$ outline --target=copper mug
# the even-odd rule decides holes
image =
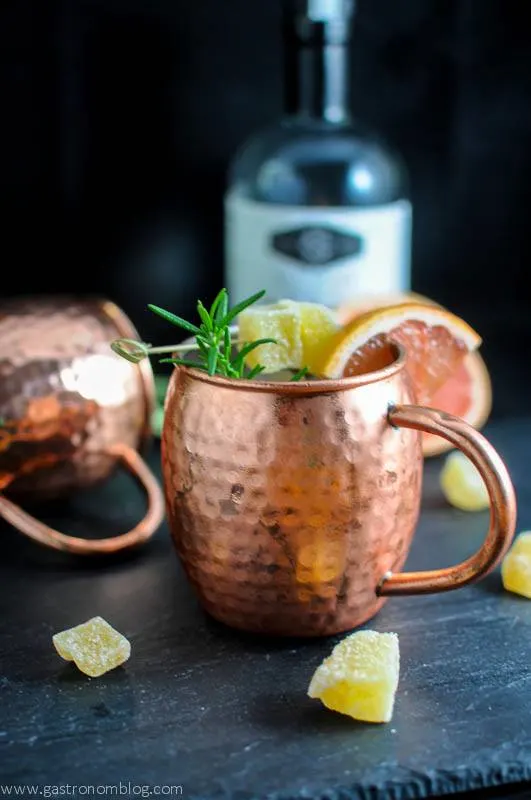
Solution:
[[[378,611],[389,596],[455,590],[486,575],[499,563],[514,536],[516,508],[513,486],[502,459],[484,437],[464,421],[437,410],[415,406],[403,349],[392,347],[389,352],[389,364],[379,371],[346,379],[288,383],[224,379],[185,367],[176,367],[167,393],[162,441],[162,462],[167,509],[174,546],[204,609],[224,624],[249,631],[296,636],[319,636],[343,632],[364,623]],[[419,512],[422,477],[421,431],[442,436],[469,456],[482,475],[491,499],[490,529],[480,550],[466,561],[450,568],[421,572],[401,572],[413,538]]]
[[[134,365],[111,352],[110,342],[117,337],[138,338],[135,328],[121,309],[108,300],[79,300],[55,297],[13,299],[0,303],[0,515],[21,532],[42,544],[60,550],[81,554],[109,553],[138,545],[148,540],[158,528],[164,516],[164,503],[160,486],[139,452],[149,439],[151,414],[154,401],[154,381],[149,361]],[[115,537],[91,540],[71,536],[52,529],[21,508],[20,504],[66,495],[105,480],[120,462],[136,477],[147,494],[148,506],[145,516],[134,529]]]

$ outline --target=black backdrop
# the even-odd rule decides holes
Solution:
[[[144,309],[149,301],[189,315],[198,296],[211,297],[222,281],[222,196],[228,159],[248,133],[275,117],[281,110],[280,0],[0,0],[1,115],[0,188],[2,211],[1,293],[74,291],[105,294],[126,308],[147,338],[160,337],[159,323]],[[525,317],[530,304],[527,282],[531,212],[531,33],[524,0],[359,0],[352,65],[352,94],[357,114],[387,136],[403,153],[411,173],[415,214],[413,288],[431,295],[459,311],[517,313]]]

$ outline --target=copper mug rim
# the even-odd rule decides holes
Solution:
[[[223,388],[229,388],[234,390],[289,395],[323,394],[348,390],[385,380],[401,371],[405,366],[408,358],[406,349],[400,343],[390,342],[392,357],[389,364],[384,367],[364,373],[352,376],[336,378],[321,378],[313,380],[290,381],[270,380],[259,380],[243,378],[228,378],[218,375],[210,375],[204,371],[183,365],[175,366],[199,381]]]

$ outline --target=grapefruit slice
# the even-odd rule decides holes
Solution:
[[[443,308],[422,303],[403,303],[398,305],[376,308],[357,317],[336,335],[320,370],[324,377],[333,378],[346,377],[374,371],[389,364],[394,342],[403,345],[407,352],[407,370],[414,384],[417,402],[423,405],[430,405],[434,395],[457,370],[467,354],[476,350],[481,343],[481,338],[465,321]]]
[[[492,409],[492,386],[488,368],[479,352],[475,351],[467,355],[455,372],[431,398],[431,406],[462,418],[477,429],[481,429],[487,421]],[[379,296],[375,295],[357,298],[355,302],[348,303],[338,308],[336,313],[339,324],[345,325],[363,313],[380,306],[396,305],[411,302],[419,302],[432,306],[443,307],[434,300],[423,295],[412,292]],[[423,433],[423,452],[426,457],[432,457],[448,452],[453,446],[441,437]]]
[[[489,417],[492,407],[492,389],[490,376],[486,365],[479,352],[474,351],[468,354],[456,371],[431,398],[432,407],[460,417],[477,429],[481,429]],[[453,447],[450,443],[440,437],[425,433],[423,437],[423,452],[426,457],[439,455],[447,452]]]

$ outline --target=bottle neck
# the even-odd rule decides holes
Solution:
[[[348,48],[343,45],[328,44],[320,46],[298,44],[296,48],[287,48],[285,71],[285,113],[290,116],[304,117],[326,122],[342,124],[350,118],[348,95],[349,90],[348,79]]]
[[[349,45],[351,30],[349,14],[344,14],[336,17],[312,19],[305,13],[295,13],[284,17],[285,89],[285,111],[287,115],[308,118],[329,123],[344,123],[350,118],[349,99]],[[316,8],[306,0],[305,9]],[[346,8],[350,0],[342,0]],[[336,8],[340,0],[335,1]]]

